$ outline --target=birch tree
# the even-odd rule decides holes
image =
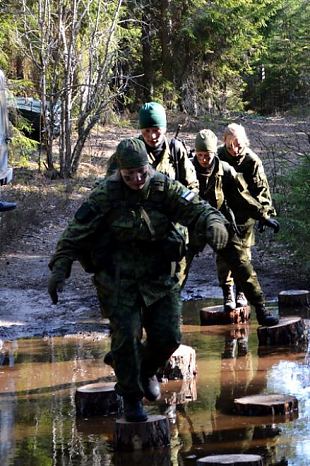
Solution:
[[[115,86],[115,71],[118,57],[118,39],[117,32],[120,22],[122,0],[40,0],[36,3],[32,3],[27,0],[22,0],[22,28],[20,32],[20,40],[25,52],[35,65],[38,71],[39,79],[38,85],[42,102],[43,123],[46,130],[45,142],[47,153],[46,165],[50,171],[58,170],[61,177],[70,177],[75,174],[81,161],[82,151],[86,141],[96,123],[104,120],[106,114],[117,96],[122,93],[127,84],[127,79],[122,78],[121,85]],[[56,165],[52,155],[53,139],[53,126],[57,104],[61,107],[59,150],[59,158]]]

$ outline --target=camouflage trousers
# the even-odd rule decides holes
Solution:
[[[111,350],[113,357],[115,374],[117,379],[116,390],[119,394],[138,399],[143,398],[143,391],[141,383],[141,376],[152,376],[163,366],[178,347],[181,341],[181,312],[182,304],[179,289],[173,290],[149,306],[145,306],[141,296],[137,293],[133,299],[118,299],[117,306],[101,292],[100,287],[96,288],[103,308],[105,317],[109,317],[111,330]]]
[[[254,233],[252,225],[244,234],[242,238],[236,235],[232,237],[226,247],[217,253],[216,263],[220,287],[224,287],[236,283],[237,287],[241,288],[249,302],[255,306],[264,303],[265,299],[255,271],[251,262],[251,247],[254,241]]]

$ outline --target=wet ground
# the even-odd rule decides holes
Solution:
[[[162,397],[160,401],[147,404],[146,409],[151,414],[166,413],[169,418],[172,438],[170,448],[132,453],[121,453],[113,451],[113,436],[115,416],[104,417],[100,416],[85,418],[76,416],[75,397],[76,388],[82,385],[102,381],[114,381],[112,369],[103,363],[103,357],[109,349],[109,338],[104,331],[81,336],[76,334],[59,337],[49,336],[45,337],[2,341],[0,353],[0,466],[90,465],[167,466],[195,465],[197,459],[210,454],[239,453],[252,453],[262,455],[266,465],[308,466],[310,462],[310,358],[306,343],[298,347],[270,349],[259,347],[256,332],[257,324],[253,318],[249,325],[235,326],[199,326],[199,309],[212,301],[207,300],[184,303],[183,343],[196,349],[198,374],[195,379],[187,381],[171,381],[162,385]],[[262,417],[238,416],[233,413],[233,399],[243,396],[267,393],[294,395],[298,400],[298,411],[288,416],[272,416]],[[305,322],[310,323],[306,314]]]

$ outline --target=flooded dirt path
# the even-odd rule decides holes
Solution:
[[[146,404],[147,411],[152,414],[166,413],[169,417],[172,438],[171,446],[164,449],[124,454],[113,451],[114,416],[85,418],[77,417],[74,399],[76,388],[82,385],[101,381],[114,382],[113,370],[103,363],[103,357],[109,349],[109,337],[99,332],[80,339],[79,335],[12,340],[3,344],[0,353],[0,430],[1,434],[0,462],[1,466],[38,465],[131,465],[174,466],[195,465],[198,458],[211,454],[238,453],[253,453],[262,455],[266,465],[308,466],[310,462],[309,440],[310,436],[310,373],[309,354],[307,348],[300,349],[278,348],[259,352],[256,331],[256,321],[239,329],[248,339],[247,351],[238,351],[238,340],[231,355],[225,350],[236,334],[236,326],[223,326],[201,327],[197,321],[197,303],[188,302],[184,308],[183,343],[196,349],[198,373],[196,379],[189,381],[170,381],[162,386],[162,399],[156,402]],[[233,413],[233,401],[236,397],[264,393],[275,393],[288,394],[298,397],[299,414],[285,417],[260,417],[238,416]],[[187,402],[178,394],[187,389]]]

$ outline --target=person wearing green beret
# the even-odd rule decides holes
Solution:
[[[259,325],[271,326],[278,324],[278,319],[270,314],[266,309],[264,295],[247,250],[247,224],[251,224],[257,220],[262,224],[273,228],[277,223],[274,219],[270,219],[270,206],[261,202],[250,193],[248,186],[242,174],[237,172],[230,164],[219,159],[217,155],[217,136],[210,129],[203,129],[196,134],[195,145],[195,155],[193,161],[199,183],[199,195],[214,207],[220,210],[231,224],[232,233],[226,247],[217,253],[217,267],[219,282],[223,292],[225,310],[229,311],[233,309],[247,305],[247,298],[254,307]],[[231,280],[236,281],[237,298],[235,299],[232,283],[227,283],[227,269],[231,270]]]
[[[180,324],[182,303],[180,294],[181,288],[176,272],[176,264],[185,254],[185,240],[175,228],[176,222],[190,229],[198,247],[202,249],[207,243],[216,251],[226,246],[228,238],[227,222],[221,213],[182,184],[155,170],[149,163],[149,155],[143,140],[136,138],[129,138],[120,142],[116,150],[117,170],[111,175],[101,180],[77,211],[58,241],[55,252],[48,265],[51,271],[48,283],[48,291],[54,304],[58,303],[58,292],[62,290],[71,273],[72,262],[79,260],[84,250],[92,257],[92,268],[87,271],[92,273],[100,304],[110,322],[111,332],[111,350],[117,383],[115,387],[116,392],[123,397],[125,419],[130,422],[144,422],[148,417],[143,405],[143,397],[153,401],[160,397],[160,386],[156,377],[158,369],[164,366],[181,342]]]

